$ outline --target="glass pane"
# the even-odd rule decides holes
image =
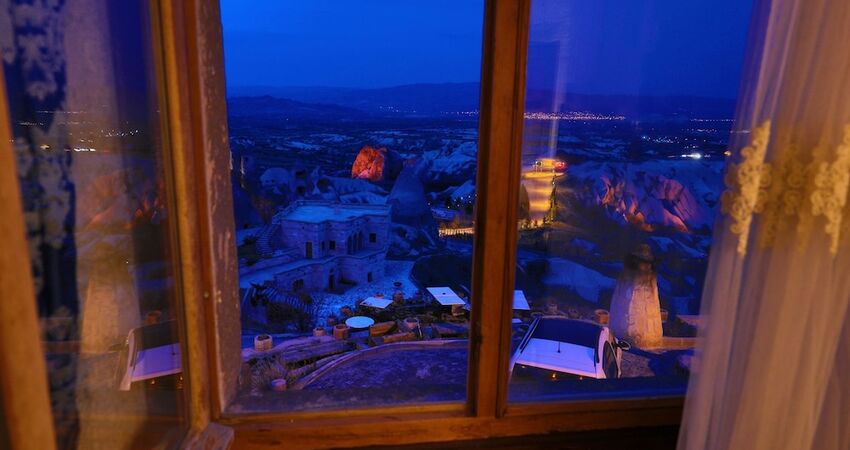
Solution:
[[[0,40],[26,225],[59,448],[145,448],[177,446],[184,433],[185,421],[180,339],[177,324],[180,310],[176,293],[171,235],[174,225],[167,202],[164,158],[148,2],[143,0],[66,2],[12,1],[0,1]]]
[[[477,153],[477,119],[483,1],[260,1],[246,9],[239,1],[222,1],[228,96],[228,109],[239,264],[243,339],[243,378],[231,411],[280,410],[293,411],[464,400],[466,389],[469,288]]]
[[[720,193],[728,139],[731,132],[751,4],[737,0],[676,2],[659,0],[641,2],[533,0],[530,34],[520,196],[520,215],[509,401],[526,401],[631,396],[684,395],[697,326],[701,322],[700,301]]]

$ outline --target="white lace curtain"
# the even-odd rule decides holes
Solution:
[[[697,353],[698,363],[691,378],[678,448],[691,449],[850,449],[850,243],[850,207],[847,200],[850,181],[850,0],[756,0],[736,125],[732,140],[734,164],[728,166],[721,215],[717,224],[703,299],[705,323]]]

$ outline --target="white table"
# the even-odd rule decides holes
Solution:
[[[364,316],[355,316],[348,318],[344,323],[353,329],[363,329],[367,328],[375,323],[374,319]]]

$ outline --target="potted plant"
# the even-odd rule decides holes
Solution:
[[[270,350],[272,347],[272,339],[270,335],[266,334],[261,334],[254,337],[254,349],[261,352]]]
[[[334,326],[333,331],[334,338],[338,340],[344,340],[350,338],[350,327],[343,323]]]
[[[596,320],[599,324],[604,325],[608,324],[609,322],[609,313],[607,310],[603,309],[596,309],[595,312]]]
[[[420,322],[418,318],[416,317],[410,316],[412,317],[406,317],[403,322],[404,323],[404,327],[409,331],[413,331],[414,330],[420,326]]]

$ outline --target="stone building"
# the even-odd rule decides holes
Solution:
[[[297,201],[275,216],[271,225],[262,232],[258,239],[258,244],[270,247],[273,254],[242,275],[241,283],[245,288],[251,283],[272,284],[281,291],[317,291],[338,289],[341,283],[354,284],[366,283],[383,276],[385,255],[388,247],[390,214],[390,207],[383,205],[368,205],[315,201]]]

